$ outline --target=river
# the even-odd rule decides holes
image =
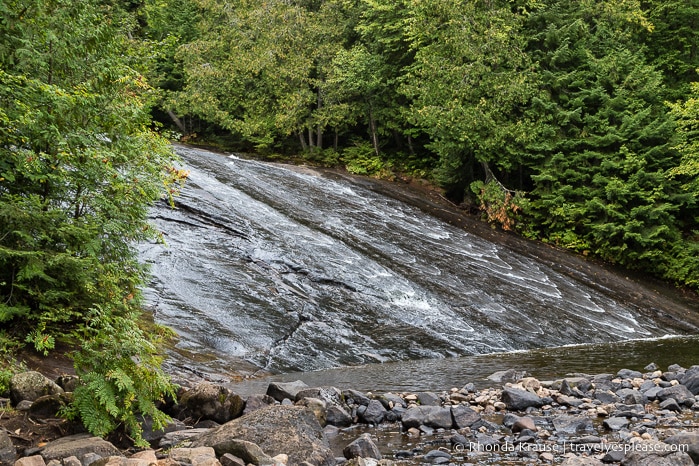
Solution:
[[[490,229],[443,202],[401,186],[334,173],[258,161],[182,146],[175,146],[190,177],[173,210],[163,203],[152,210],[152,221],[164,232],[166,244],[150,243],[140,245],[140,258],[151,266],[152,280],[144,294],[158,321],[176,330],[179,342],[167,359],[171,366],[210,378],[279,374],[331,374],[317,383],[332,381],[341,372],[346,382],[361,385],[357,373],[370,374],[364,384],[383,379],[387,389],[426,389],[447,383],[445,374],[462,371],[465,378],[474,367],[487,371],[516,363],[542,368],[556,366],[558,360],[573,366],[574,354],[587,354],[577,366],[589,365],[605,354],[608,365],[630,354],[658,355],[654,348],[672,347],[668,355],[690,354],[698,346],[691,336],[697,334],[696,302],[657,284],[647,283],[550,247]]]

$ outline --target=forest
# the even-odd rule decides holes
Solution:
[[[139,442],[138,415],[147,414],[164,423],[154,401],[173,393],[173,386],[159,368],[158,342],[169,336],[167,330],[142,324],[140,287],[148,274],[132,247],[136,241],[160,239],[146,219],[151,203],[174,197],[188,174],[179,168],[169,141],[200,143],[271,158],[345,168],[352,173],[391,179],[422,178],[439,185],[450,200],[478,213],[493,226],[666,280],[682,288],[699,290],[699,0],[297,0],[0,0],[0,356],[4,361],[25,344],[45,353],[63,344],[82,342],[74,351],[76,370],[85,382],[64,414],[80,418],[91,431],[101,435],[124,425]],[[0,390],[12,370],[0,370]]]

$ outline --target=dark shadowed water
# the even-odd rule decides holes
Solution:
[[[156,320],[173,328],[181,336],[170,363],[196,372],[290,373],[381,363],[361,368],[379,367],[373,377],[392,378],[391,371],[403,374],[401,384],[412,387],[405,374],[423,374],[434,368],[432,383],[444,387],[444,374],[462,370],[465,379],[475,367],[491,364],[492,368],[528,361],[540,367],[569,364],[579,349],[565,348],[536,353],[523,350],[587,344],[586,364],[617,351],[620,359],[632,350],[607,343],[698,333],[696,327],[676,319],[694,312],[693,306],[650,291],[629,290],[626,277],[600,272],[582,261],[563,264],[537,257],[551,250],[506,237],[500,242],[476,227],[470,229],[448,223],[396,195],[385,195],[369,182],[217,154],[197,149],[177,147],[191,176],[174,210],[162,205],[153,210],[153,220],[166,234],[167,245],[143,244],[141,258],[152,266],[153,280],[145,295],[155,311]],[[646,365],[653,354],[653,343],[641,362]],[[695,348],[695,341],[684,339],[683,347]],[[341,386],[351,385],[356,377],[351,375]],[[483,359],[482,354],[510,353]]]

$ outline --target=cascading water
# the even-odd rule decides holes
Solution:
[[[173,328],[180,336],[178,347],[183,352],[214,354],[224,366],[229,361],[247,361],[253,367],[272,372],[305,371],[366,363],[460,356],[575,344],[611,342],[694,332],[696,327],[660,317],[657,308],[628,302],[610,290],[612,283],[592,285],[594,277],[579,278],[502,243],[496,243],[437,218],[409,204],[369,189],[366,182],[336,179],[316,173],[178,146],[177,150],[191,176],[173,210],[163,204],[153,210],[153,220],[164,233],[167,245],[141,244],[141,258],[152,266],[153,280],[145,295],[156,312],[156,320]]]

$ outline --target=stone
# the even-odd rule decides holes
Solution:
[[[393,393],[386,393],[381,395],[377,398],[384,406],[388,410],[392,409],[398,406],[405,408],[407,407],[406,401],[400,396]]]
[[[15,461],[17,456],[17,452],[8,434],[4,429],[0,428],[0,466],[9,466],[13,465]]]
[[[157,444],[162,449],[169,449],[178,446],[189,446],[193,440],[203,434],[211,431],[213,429],[207,428],[197,428],[193,429],[189,429],[171,432],[164,435]]]
[[[630,388],[621,388],[623,389],[617,390],[616,395],[621,399],[622,403],[629,405],[636,404],[640,404],[642,405],[646,404],[647,400],[646,396],[641,392],[637,390]]]
[[[565,406],[574,407],[578,407],[584,403],[582,399],[572,396],[564,395],[560,395],[556,397],[556,401],[560,404]]]
[[[74,456],[70,456],[72,457],[64,458],[62,461],[62,466],[82,466],[82,464],[78,458]],[[56,460],[51,460],[54,461],[58,461]]]
[[[465,405],[452,406],[451,410],[454,426],[459,429],[470,427],[481,419],[481,415],[470,407]]]
[[[242,414],[244,415],[267,406],[276,404],[276,400],[268,395],[254,394],[249,396],[245,401],[245,406]]]
[[[577,416],[561,415],[552,418],[551,421],[556,431],[560,435],[572,435],[589,434],[594,432],[594,428],[590,419],[585,416]]]
[[[14,466],[46,466],[45,460],[42,456],[38,455],[31,456],[20,458],[14,462]]]
[[[46,444],[40,452],[41,456],[47,461],[54,459],[60,459],[72,456],[80,458],[89,453],[93,453],[98,455],[103,458],[113,456],[121,456],[120,451],[112,444],[98,437],[93,436],[89,434],[76,434],[55,440]]]
[[[664,440],[664,442],[670,445],[686,445],[686,451],[693,460],[695,464],[699,464],[699,433],[695,432],[681,432],[671,436]]]
[[[618,463],[622,461],[625,455],[624,449],[612,449],[604,454],[602,458],[602,463]]]
[[[665,388],[661,390],[657,393],[657,400],[664,401],[670,398],[672,398],[676,400],[678,404],[683,405],[690,408],[695,401],[694,396],[685,385],[676,385],[671,387]]]
[[[302,406],[281,406],[266,407],[231,421],[200,436],[192,442],[192,447],[211,446],[219,456],[228,453],[237,454],[229,448],[240,440],[257,444],[267,455],[274,456],[283,453],[288,455],[290,464],[297,464],[305,461],[316,466],[335,465],[335,459],[318,421],[313,412]]]
[[[273,382],[269,384],[266,394],[280,402],[284,400],[284,399],[295,400],[299,391],[310,387],[302,381],[298,380],[291,382]]]
[[[451,454],[442,450],[436,449],[430,451],[423,456],[423,460],[429,463],[434,464],[442,464],[449,463],[449,460],[451,460],[452,456]]]
[[[572,456],[565,459],[561,464],[561,466],[603,466],[603,463],[599,459],[592,457],[586,457]]]
[[[421,392],[417,394],[417,400],[420,405],[427,406],[441,406],[441,400],[435,393],[431,392]]]
[[[336,388],[331,386],[326,387],[317,387],[302,389],[296,394],[295,401],[298,401],[303,398],[314,398],[322,400],[328,404],[333,404],[338,405],[342,404],[342,392]]]
[[[406,410],[402,417],[402,423],[406,428],[417,427],[424,425],[431,427],[438,428],[451,429],[453,421],[451,408],[446,407],[426,406],[416,406]]]
[[[512,424],[511,429],[513,433],[521,432],[524,430],[529,430],[536,433],[537,427],[535,423],[534,419],[528,416],[523,417],[519,418]]]
[[[386,414],[386,410],[383,405],[379,400],[374,399],[369,402],[364,411],[360,416],[361,420],[368,424],[375,425],[380,424],[383,420]]]
[[[303,398],[295,403],[296,405],[303,406],[309,409],[313,412],[321,426],[324,427],[327,423],[327,415],[326,402],[320,399],[316,398]]]
[[[638,441],[633,444],[633,448],[628,451],[621,463],[622,466],[693,466],[694,463],[689,455],[685,452],[677,451],[675,446],[664,443],[652,441]]]
[[[543,406],[543,402],[541,398],[535,394],[521,389],[507,387],[503,389],[502,396],[502,400],[506,405],[508,410],[517,411],[523,411],[531,407],[539,407]]]
[[[340,427],[348,427],[352,425],[352,417],[346,410],[339,406],[333,405],[327,408],[326,415],[326,423],[333,426]]]
[[[63,392],[62,394],[45,395],[41,396],[32,402],[32,403],[28,410],[29,414],[41,418],[53,418],[58,417],[58,412],[67,405],[70,401]]]
[[[370,398],[361,392],[354,390],[344,390],[342,393],[343,397],[348,405],[361,405],[365,406],[369,404]]]
[[[143,439],[150,443],[152,445],[158,445],[161,439],[167,434],[173,432],[187,429],[187,426],[179,420],[173,420],[167,423],[164,428],[154,431],[153,420],[150,416],[140,418],[143,431],[142,435]]]
[[[11,378],[10,385],[10,398],[15,405],[24,400],[30,401],[34,401],[40,397],[46,395],[54,395],[63,394],[64,390],[54,382],[35,370],[16,374]]]
[[[219,461],[222,466],[246,466],[245,461],[241,458],[229,453],[225,453],[227,454],[222,455]]]
[[[650,400],[656,400],[657,398],[658,393],[665,389],[664,388],[659,386],[655,386],[653,387],[648,389],[643,392],[647,399]]]
[[[629,425],[629,419],[622,417],[612,417],[604,420],[603,425],[607,428],[613,431],[618,431],[625,427]]]
[[[662,409],[676,412],[680,412],[683,410],[682,409],[674,398],[670,398],[663,401],[659,404],[659,408]]]
[[[494,373],[487,377],[487,379],[493,382],[502,384],[509,383],[514,383],[528,376],[527,371],[518,371],[514,369],[510,369],[508,370],[498,371]]]
[[[146,461],[149,464],[157,464],[158,459],[155,451],[151,449],[143,450],[135,453],[129,458],[134,459],[138,459]]]
[[[641,378],[644,376],[641,372],[633,370],[627,369],[622,369],[617,372],[617,377],[621,378],[622,379],[628,379]]]
[[[682,384],[691,392],[695,395],[699,395],[699,366],[696,365],[689,368],[685,373],[685,375],[682,380]]]
[[[361,458],[372,458],[378,460],[383,459],[378,447],[369,434],[365,433],[347,445],[343,450],[343,454],[346,459]]]
[[[186,392],[180,397],[179,404],[183,407],[181,415],[198,419],[208,419],[222,424],[238,417],[242,414],[244,407],[244,401],[239,395],[235,394],[225,387],[208,382],[202,382]]]

